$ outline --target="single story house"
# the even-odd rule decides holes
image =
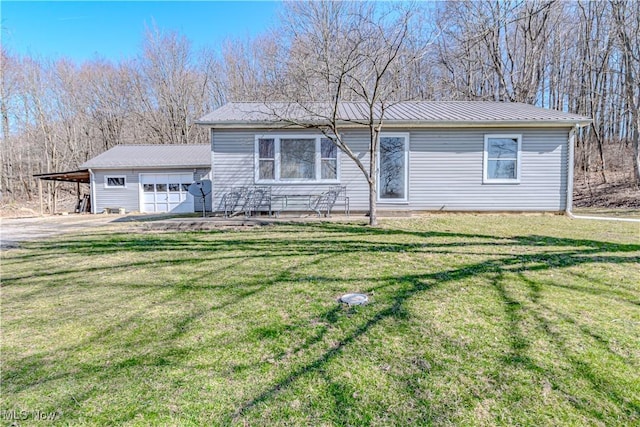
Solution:
[[[571,209],[573,185],[573,153],[576,130],[592,123],[587,117],[517,103],[461,102],[405,102],[392,105],[386,110],[380,141],[378,168],[378,210],[382,215],[386,211],[538,211],[559,212]],[[203,200],[188,193],[188,186],[195,181],[210,180],[214,191],[206,197],[204,208],[208,211],[220,209],[225,196],[235,188],[257,186],[270,189],[271,195],[317,195],[334,186],[346,187],[351,211],[366,213],[368,209],[368,184],[355,162],[333,145],[321,132],[322,119],[296,104],[278,103],[229,103],[199,119],[198,124],[210,129],[211,145],[122,145],[114,147],[81,165],[78,171],[37,175],[40,179],[89,182],[92,213],[100,213],[107,209],[123,209],[127,212],[201,212]],[[366,106],[360,103],[346,102],[339,105],[340,132],[343,139],[364,165],[368,165],[369,134],[362,122],[367,119]]]
[[[519,103],[487,102],[401,102],[386,109],[381,135],[378,168],[378,212],[393,211],[539,211],[561,212],[571,208],[573,185],[573,152],[576,130],[591,123],[590,118]],[[352,211],[368,212],[368,184],[355,163],[329,142],[319,129],[307,125],[323,125],[322,119],[307,112],[318,104],[307,108],[285,103],[235,103],[229,103],[202,117],[197,123],[210,129],[212,157],[213,206],[218,206],[226,193],[239,186],[267,186],[276,194],[317,194],[332,186],[346,186]],[[339,105],[340,135],[364,165],[368,165],[369,134],[362,122],[367,120],[366,104],[346,102]],[[106,187],[106,174],[102,172],[95,181]]]
[[[91,194],[91,213],[100,213],[107,209],[123,209],[127,212],[155,213],[160,212],[182,213],[202,211],[202,198],[192,196],[188,191],[188,187],[195,181],[211,179],[211,149],[209,144],[197,145],[118,145],[82,164],[79,169],[88,171]],[[205,209],[211,212],[211,194],[205,198]]]

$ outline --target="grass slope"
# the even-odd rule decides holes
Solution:
[[[638,224],[573,221],[562,217],[454,215],[387,221],[378,229],[343,223],[285,224],[249,230],[189,233],[129,233],[91,234],[25,244],[23,248],[2,254],[2,398],[3,422],[17,414],[33,421],[40,413],[54,413],[54,424],[133,425],[495,425],[638,425],[640,421],[640,229]],[[369,293],[372,301],[368,306],[348,308],[337,304],[336,298],[351,290]]]

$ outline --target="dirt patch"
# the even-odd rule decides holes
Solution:
[[[39,204],[35,202],[13,202],[9,203],[0,203],[0,218],[15,218],[34,217],[40,215]]]
[[[271,225],[270,222],[253,219],[239,220],[219,218],[208,218],[201,220],[195,220],[175,219],[141,223],[138,228],[140,231],[175,232],[210,231],[223,229],[242,230],[254,227],[259,227]]]
[[[606,177],[608,182],[603,181],[599,173],[591,173],[586,180],[584,177],[576,178],[574,184],[574,207],[581,207],[615,209],[640,209],[640,188],[633,184],[631,178],[628,173],[609,172]]]
[[[32,199],[34,200],[10,201],[6,201],[0,202],[0,218],[20,218],[40,216],[40,204],[39,200]],[[56,205],[56,212],[60,213],[64,212],[71,213],[75,212],[75,207],[78,200],[74,197],[65,194],[61,196]],[[49,214],[46,203],[44,203],[45,214]]]

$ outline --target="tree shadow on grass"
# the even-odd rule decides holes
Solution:
[[[342,283],[356,280],[375,283],[369,290],[381,293],[380,301],[367,307],[367,316],[357,317],[334,344],[327,346],[326,339],[343,320],[346,312],[336,303],[319,316],[325,325],[303,339],[301,343],[274,356],[276,360],[294,359],[299,355],[311,356],[311,360],[282,370],[270,386],[238,406],[231,419],[237,421],[270,402],[300,379],[309,375],[324,375],[325,367],[347,351],[373,328],[389,319],[404,320],[409,314],[407,302],[438,287],[480,276],[489,278],[503,306],[511,349],[502,362],[507,365],[516,365],[546,378],[553,378],[554,373],[534,362],[528,354],[530,345],[522,329],[523,316],[522,301],[510,295],[503,284],[505,274],[539,272],[560,268],[564,269],[589,264],[639,264],[640,245],[611,243],[540,236],[520,236],[501,238],[487,235],[435,232],[409,232],[402,230],[381,230],[324,223],[310,228],[322,234],[316,235],[303,226],[286,226],[265,238],[222,235],[187,234],[179,237],[155,236],[146,241],[147,236],[111,236],[109,242],[98,236],[81,242],[63,241],[53,245],[33,244],[30,249],[47,256],[52,251],[97,256],[118,252],[133,253],[196,252],[205,254],[201,260],[165,258],[161,261],[175,265],[236,259],[223,269],[232,269],[245,259],[295,259],[299,256],[303,260],[274,273],[269,279],[259,278],[249,279],[238,289],[230,290],[234,296],[221,304],[207,304],[171,321],[172,331],[162,335],[142,337],[135,345],[153,344],[159,337],[169,345],[165,348],[142,354],[135,353],[110,365],[82,365],[66,370],[53,369],[60,354],[77,353],[97,342],[108,342],[131,322],[143,320],[146,307],[81,343],[60,352],[43,353],[21,358],[4,367],[2,374],[5,392],[15,393],[59,379],[107,379],[122,376],[129,369],[145,366],[159,368],[174,366],[187,357],[187,351],[171,345],[191,329],[198,320],[216,310],[222,310],[284,283],[290,283],[300,269],[313,265],[329,265],[343,255],[358,253],[368,257],[373,253],[439,253],[444,256],[459,248],[469,249],[490,246],[494,252],[505,247],[488,259],[425,274],[393,274],[381,277],[343,278]],[[563,348],[562,336],[555,335],[545,319],[535,317],[536,321],[547,334],[549,341],[566,354],[575,371],[596,386],[604,384],[613,404],[624,409],[630,420],[640,409],[635,402],[623,399],[616,387],[588,365]],[[95,388],[73,397],[74,405],[65,397],[56,403],[73,414],[84,400],[89,399],[100,390]],[[355,401],[345,397],[349,390],[335,385],[335,381],[329,381],[337,404],[358,405]],[[186,283],[165,296],[161,303],[181,298],[180,294],[206,277],[201,273],[192,284]],[[59,276],[109,270],[115,266],[104,266],[89,270],[62,268],[51,273]],[[550,283],[528,281],[531,302],[539,305],[541,289]],[[407,236],[418,241],[404,242],[380,242],[368,236]],[[135,271],[156,261],[142,261],[121,263],[116,268]],[[20,286],[23,281],[39,276],[10,275],[7,286]],[[576,409],[598,419],[606,416],[581,404]],[[294,335],[309,325],[302,323],[284,329],[284,333]],[[335,276],[316,274],[312,280],[328,283],[336,281]],[[606,296],[637,304],[631,293]],[[349,423],[336,414],[335,423]],[[133,412],[117,422],[131,420]],[[589,328],[579,328],[583,334],[590,334]],[[438,419],[445,419],[451,414],[440,414]],[[35,378],[32,369],[43,374]],[[523,248],[513,253],[505,249]]]
[[[402,277],[402,281],[414,283],[412,287],[396,295],[391,306],[377,312],[372,318],[352,331],[341,340],[337,346],[328,349],[314,361],[288,373],[273,386],[240,407],[234,416],[236,421],[256,407],[276,399],[277,395],[289,387],[300,378],[322,372],[325,366],[345,352],[356,341],[379,323],[405,312],[403,308],[406,301],[416,294],[442,284],[444,277],[448,276],[450,281],[457,281],[479,273],[478,266],[474,266],[458,271],[451,271],[444,275],[440,274],[424,276]],[[521,303],[516,299],[511,298],[500,285],[495,284],[504,303],[504,310],[510,326],[507,331],[509,336],[510,352],[504,359],[504,363],[518,366],[549,378],[554,378],[554,373],[536,365],[527,353],[530,346],[528,340],[520,330],[520,323],[522,322]],[[612,403],[623,408],[628,415],[637,417],[640,410],[638,404],[623,398],[613,384],[590,368],[588,364],[568,355],[567,359],[572,363],[578,375],[587,374],[586,378],[596,387],[605,385],[604,393],[612,399]],[[591,409],[588,404],[576,405],[573,398],[572,403],[580,410],[600,419],[602,414]],[[550,334],[549,339],[561,347],[562,338]],[[491,271],[495,267],[490,264],[483,266]],[[562,388],[555,383],[556,388]],[[424,284],[431,281],[431,285]]]
[[[190,332],[198,321],[214,312],[242,302],[251,296],[289,281],[296,269],[326,261],[330,254],[313,259],[305,258],[270,278],[250,283],[235,291],[231,297],[219,304],[205,304],[181,316],[171,319],[170,328],[156,336],[147,335],[133,339],[127,336],[127,329],[130,325],[144,322],[144,314],[153,305],[177,300],[184,291],[183,287],[174,287],[172,292],[158,301],[154,301],[132,313],[128,313],[124,318],[74,345],[23,357],[10,363],[4,364],[2,374],[4,390],[8,395],[20,393],[34,387],[42,387],[58,381],[73,378],[75,382],[94,383],[78,393],[57,396],[57,403],[51,405],[52,410],[61,411],[67,414],[73,413],[81,407],[81,402],[89,399],[101,392],[101,388],[95,384],[107,383],[115,378],[126,377],[129,370],[176,368],[178,361],[188,358],[191,350],[171,345]],[[78,354],[89,349],[93,346],[107,343],[118,336],[120,351],[116,358],[106,363],[82,363],[70,365],[63,360],[67,354]],[[130,421],[138,414],[134,411],[121,411],[111,422],[119,423]],[[136,350],[160,343],[169,343],[151,352]],[[208,365],[199,365],[197,369],[216,369],[214,362]],[[195,368],[191,364],[182,368]]]
[[[553,377],[553,373],[535,364],[531,358],[526,354],[530,346],[528,340],[521,331],[521,325],[523,321],[522,304],[518,299],[511,297],[501,283],[505,272],[517,271],[522,272],[534,271],[538,272],[556,268],[566,268],[595,263],[628,263],[632,265],[640,263],[640,257],[632,254],[640,250],[640,245],[607,243],[586,240],[561,239],[542,236],[523,236],[511,238],[509,245],[572,248],[546,253],[507,256],[496,260],[485,261],[460,268],[424,275],[410,275],[388,278],[388,282],[410,284],[404,290],[396,292],[390,305],[374,314],[371,318],[345,336],[338,345],[328,349],[314,361],[292,371],[279,380],[275,386],[266,390],[240,407],[234,417],[236,421],[256,407],[275,399],[278,394],[302,377],[322,371],[323,367],[338,357],[352,344],[374,327],[386,319],[395,317],[404,312],[405,303],[415,295],[450,282],[457,282],[480,275],[494,276],[493,285],[504,305],[504,310],[509,326],[508,330],[510,346],[510,350],[503,363],[518,365],[546,377]],[[635,402],[623,398],[613,385],[599,374],[586,363],[570,356],[565,349],[563,352],[578,374],[583,374],[596,387],[600,384],[606,384],[605,391],[615,405],[622,407],[630,419],[637,419],[640,412],[640,406]],[[603,417],[602,413],[593,410],[586,405],[574,405],[580,410],[599,419]],[[534,303],[538,300],[541,285],[529,282]],[[548,338],[558,347],[562,348],[562,337],[548,333]],[[603,255],[602,252],[629,253],[632,256],[616,255]],[[637,303],[615,295],[617,299],[633,304]],[[582,333],[592,336],[588,329],[581,328]],[[543,319],[537,317],[536,320],[544,327]],[[431,236],[427,233],[418,233],[422,237]],[[474,236],[474,238],[492,238],[489,236]],[[443,237],[443,233],[437,233],[439,237]],[[457,235],[455,237],[470,237]]]

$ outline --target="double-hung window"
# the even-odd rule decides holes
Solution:
[[[288,135],[256,138],[255,152],[256,164],[256,182],[338,182],[338,149],[330,139],[321,136],[307,135],[302,136]]]
[[[275,140],[271,138],[266,138],[264,139],[258,139],[257,144],[258,172],[257,180],[275,180]]]
[[[326,138],[321,138],[320,144],[321,154],[321,178],[329,180],[337,180],[337,172],[338,148],[330,139]]]
[[[485,135],[484,144],[484,156],[483,179],[484,183],[499,183],[507,184],[520,182],[521,156],[521,135],[493,134],[495,135]]]

